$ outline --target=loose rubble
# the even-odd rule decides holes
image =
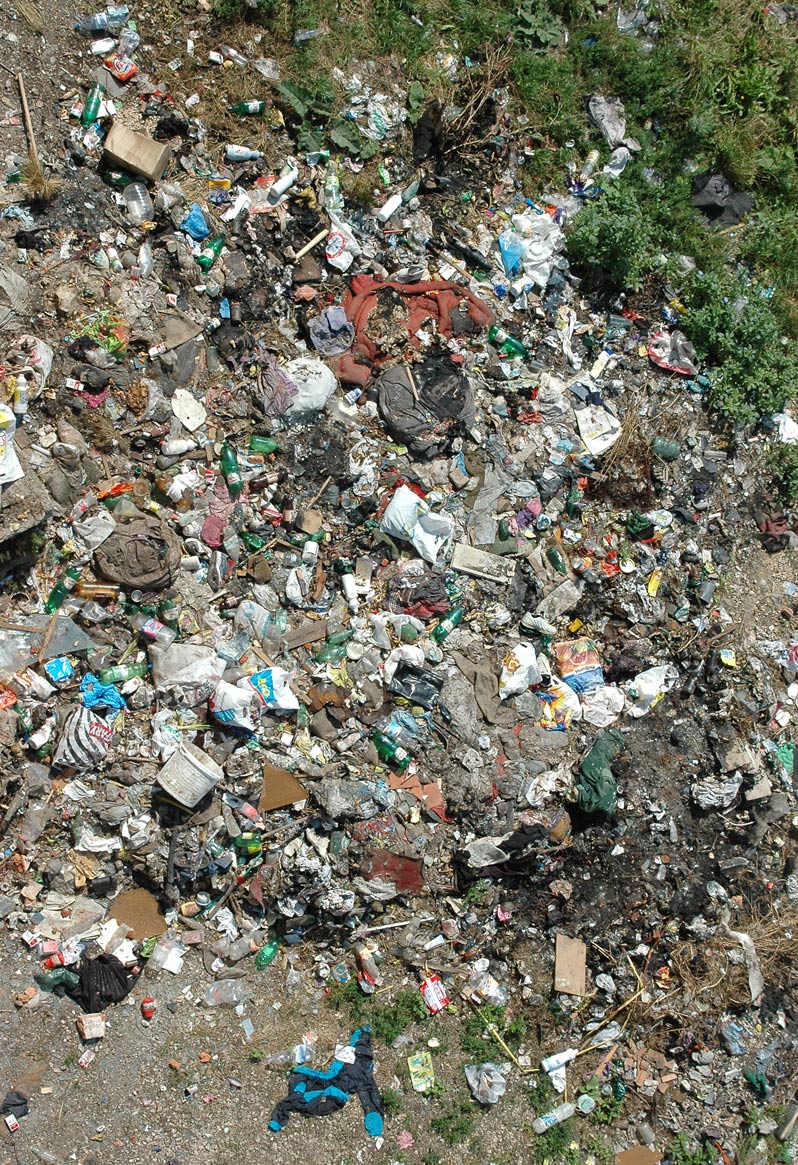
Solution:
[[[724,597],[752,546],[783,550],[796,535],[758,488],[755,461],[711,430],[701,397],[706,384],[671,288],[644,312],[623,300],[604,311],[582,298],[563,253],[563,232],[598,182],[620,182],[631,150],[620,100],[596,95],[588,114],[603,140],[604,171],[590,164],[540,206],[521,196],[510,170],[489,193],[464,171],[445,174],[406,120],[408,95],[353,88],[351,132],[386,151],[384,200],[372,214],[342,193],[340,140],[309,151],[276,122],[290,95],[267,61],[218,44],[191,47],[263,79],[268,98],[231,107],[226,142],[152,76],[126,8],[108,8],[74,36],[108,37],[92,86],[63,99],[64,158],[47,151],[44,180],[62,184],[53,198],[34,198],[18,179],[24,151],[7,162],[3,189],[0,342],[0,724],[3,872],[0,917],[26,971],[3,982],[22,1019],[59,999],[73,1019],[79,1067],[113,1054],[127,999],[147,1026],[161,1022],[164,983],[203,962],[203,988],[184,988],[181,1007],[233,1008],[248,1046],[256,1046],[250,1012],[263,975],[347,1010],[336,1049],[301,1031],[264,1066],[290,1071],[287,1096],[273,1077],[271,1128],[341,1108],[356,1091],[368,1135],[409,1150],[415,1139],[385,1115],[382,1048],[401,1049],[406,1087],[434,1103],[438,1036],[475,1020],[484,1057],[463,1057],[463,1085],[481,1112],[528,1091],[533,1137],[563,1125],[577,1142],[598,1119],[621,1162],[659,1161],[680,1132],[731,1160],[751,1136],[788,1142],[788,1112],[764,1116],[768,1101],[789,1102],[795,1082],[796,839],[798,650],[788,581],[778,633],[758,639]],[[749,208],[724,180],[709,176],[694,205],[727,224]],[[403,1030],[387,1039],[377,1017],[408,987],[419,996]],[[2,1109],[18,1139],[39,1096],[13,1091]]]

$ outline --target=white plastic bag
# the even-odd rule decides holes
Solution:
[[[499,697],[501,701],[524,692],[532,685],[540,683],[541,673],[539,669],[535,650],[530,644],[518,644],[503,658],[499,686]]]
[[[642,672],[624,684],[627,700],[627,713],[634,718],[639,718],[652,710],[665,694],[672,689],[679,675],[678,669],[672,663],[653,667]]]
[[[450,543],[454,534],[454,524],[446,515],[432,513],[428,504],[407,486],[401,486],[395,493],[382,518],[380,529],[391,536],[410,542],[424,560],[434,565],[438,556]]]

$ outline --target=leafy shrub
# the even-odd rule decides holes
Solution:
[[[635,193],[623,184],[608,187],[605,195],[588,203],[577,216],[567,238],[567,255],[576,272],[584,277],[590,290],[602,290],[610,292],[639,288],[645,276],[653,266],[656,254],[656,228],[650,217],[646,215]]]

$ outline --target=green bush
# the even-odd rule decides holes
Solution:
[[[702,275],[693,280],[685,296],[687,309],[684,326],[700,357],[709,367],[712,384],[709,397],[709,405],[725,419],[737,423],[752,423],[783,408],[785,402],[798,396],[798,362],[783,333],[782,325],[770,299],[762,289],[741,275],[726,273],[722,275]]]
[[[615,292],[638,289],[656,261],[657,226],[644,211],[635,193],[626,185],[620,183],[608,187],[605,195],[588,203],[577,216],[567,236],[567,256],[576,273],[585,279],[588,290]]]

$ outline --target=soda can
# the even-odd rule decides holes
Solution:
[[[155,1014],[157,1006],[156,1000],[152,997],[146,997],[142,999],[140,1007],[142,1016],[147,1021],[152,1020]]]

